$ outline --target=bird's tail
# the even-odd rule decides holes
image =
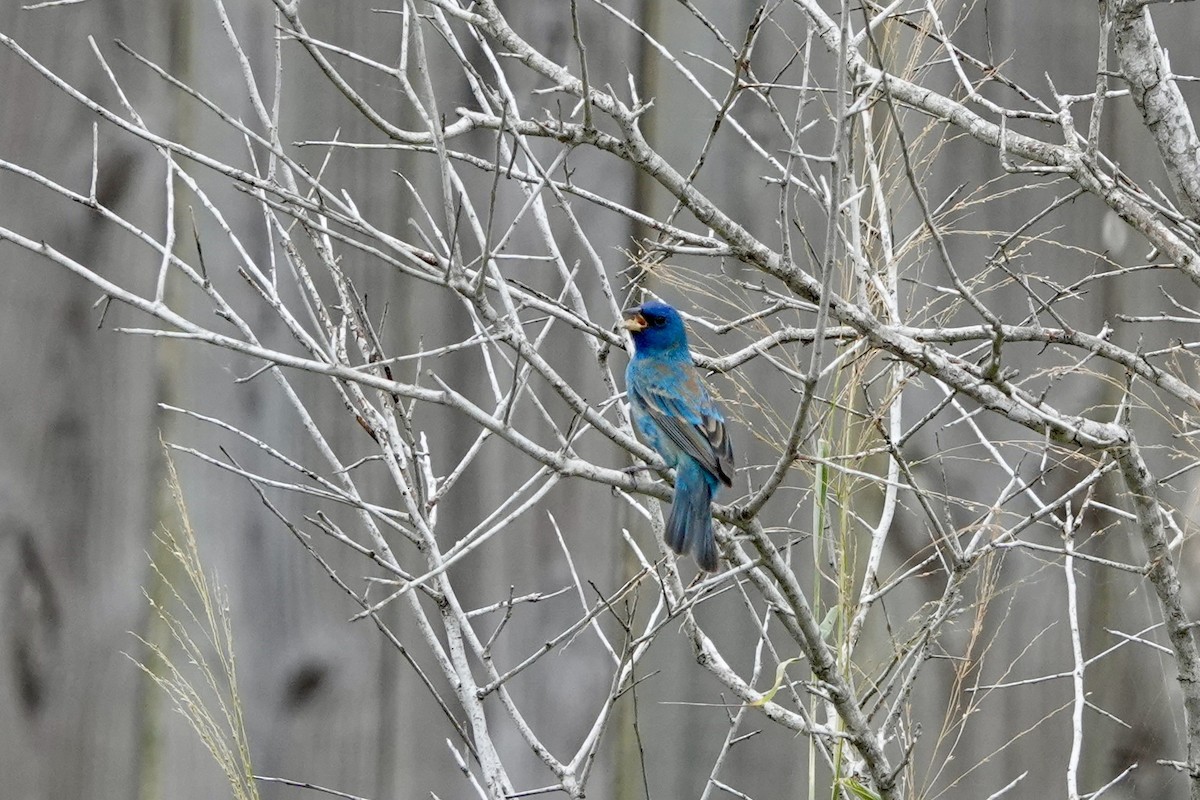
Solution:
[[[699,463],[688,457],[679,467],[676,475],[675,496],[665,531],[665,541],[677,553],[691,552],[702,570],[713,573],[718,569],[717,550],[712,525],[711,502],[715,489],[715,481]]]

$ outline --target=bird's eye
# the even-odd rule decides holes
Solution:
[[[663,324],[664,318],[660,316],[656,315],[645,315],[644,313],[644,317],[649,325],[657,327]]]

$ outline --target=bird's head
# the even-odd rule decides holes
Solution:
[[[641,305],[624,311],[623,327],[630,331],[635,345],[636,351],[640,354],[661,354],[676,351],[687,352],[687,339],[683,321],[678,312],[671,306],[658,300],[649,300]]]

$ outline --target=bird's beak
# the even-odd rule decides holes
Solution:
[[[626,309],[622,312],[624,318],[621,324],[625,329],[631,332],[638,332],[646,329],[648,326],[644,318],[641,314],[639,308]]]

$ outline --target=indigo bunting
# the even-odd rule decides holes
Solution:
[[[702,570],[713,573],[718,567],[710,504],[720,482],[731,487],[734,468],[732,448],[722,416],[693,365],[682,318],[673,307],[653,299],[624,312],[624,327],[631,332],[635,351],[626,372],[627,392],[634,422],[643,439],[676,471],[674,500],[665,530],[665,542],[677,553],[691,552]]]

